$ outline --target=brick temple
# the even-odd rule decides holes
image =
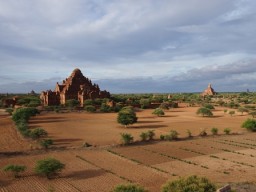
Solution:
[[[201,96],[215,95],[217,94],[212,87],[210,83],[207,88],[207,89],[204,90],[201,94]]]
[[[93,100],[97,98],[108,98],[110,97],[110,93],[105,90],[103,91],[102,92],[97,84],[92,84],[91,80],[84,76],[80,70],[81,69],[75,69],[71,74],[69,77],[64,80],[63,80],[62,84],[57,83],[54,91],[49,90],[41,92],[40,98],[44,106],[47,106],[65,104],[67,100],[74,99],[78,100],[79,101],[81,106],[83,106],[85,100],[87,99],[91,99]]]

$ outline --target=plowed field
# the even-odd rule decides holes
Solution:
[[[128,128],[124,128],[116,123],[116,113],[103,114],[92,114],[83,112],[63,113],[56,114],[52,113],[44,113],[31,119],[29,124],[31,128],[36,127],[42,127],[49,133],[49,137],[53,139],[55,143],[54,147],[47,151],[35,149],[31,150],[31,145],[36,145],[35,141],[23,139],[17,132],[10,118],[7,114],[0,113],[0,167],[10,164],[22,164],[27,166],[27,170],[23,173],[21,178],[13,178],[11,174],[0,170],[0,191],[18,192],[47,191],[104,191],[109,192],[117,184],[132,182],[140,184],[150,191],[157,192],[166,181],[176,179],[181,176],[195,175],[204,176],[221,185],[231,182],[256,182],[255,176],[256,166],[256,134],[247,132],[239,126],[248,116],[239,114],[233,117],[224,114],[221,108],[214,111],[215,117],[211,118],[199,117],[195,115],[196,108],[180,108],[167,111],[165,117],[156,117],[151,114],[153,110],[147,110],[137,113],[140,121]],[[138,142],[129,146],[120,146],[120,133],[126,132],[132,134],[137,142],[141,132],[154,129],[157,137],[161,134],[165,134],[172,129],[179,131],[181,140],[177,141],[166,141]],[[66,165],[65,169],[57,178],[49,180],[34,173],[34,168],[36,161],[47,157],[53,157],[58,159]],[[211,127],[217,127],[222,135],[224,128],[229,127],[233,132],[240,133],[235,135],[228,135],[208,136],[204,138],[197,137],[190,139],[186,139],[186,130],[190,130],[195,137],[203,128],[210,134]],[[84,142],[94,145],[88,148],[82,147]]]

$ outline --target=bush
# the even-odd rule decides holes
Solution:
[[[256,115],[256,111],[253,111],[248,114],[250,115],[254,118]]]
[[[213,127],[211,130],[211,131],[213,135],[217,135],[218,133],[218,128]]]
[[[140,135],[140,137],[142,141],[146,141],[148,138],[148,133],[146,132],[142,132]]]
[[[242,116],[244,112],[249,112],[249,110],[243,107],[239,107],[238,110],[240,112],[241,112]]]
[[[169,104],[165,102],[163,103],[161,103],[159,107],[160,109],[167,110],[169,109]]]
[[[229,128],[225,128],[224,131],[225,134],[228,135],[230,134],[231,130]]]
[[[170,141],[178,139],[178,132],[174,130],[171,130],[169,134],[167,135],[165,135],[165,140],[169,140]]]
[[[254,119],[248,119],[244,122],[243,123],[241,126],[242,128],[246,128],[248,131],[252,131],[255,132],[256,130],[256,120]]]
[[[68,108],[72,109],[80,105],[79,101],[75,99],[71,99],[67,100],[65,104]]]
[[[155,135],[154,130],[150,130],[147,132],[149,140],[152,140]]]
[[[18,109],[14,112],[12,114],[12,119],[16,124],[19,121],[25,121],[27,122],[31,116],[36,116],[34,115],[39,114],[39,111],[35,108],[20,108]]]
[[[214,109],[215,109],[213,105],[211,104],[205,104],[204,107],[211,110]]]
[[[45,139],[41,141],[40,140],[40,145],[46,149],[48,149],[50,145],[53,145],[53,143],[52,139]]]
[[[164,192],[215,192],[216,190],[216,186],[207,179],[208,178],[195,176],[191,176],[187,178],[180,178],[179,180],[171,181],[168,182],[163,186],[161,191]]]
[[[111,106],[104,104],[106,103],[102,103],[100,109],[101,112],[107,113],[112,111],[112,107],[109,107]]]
[[[202,107],[198,109],[196,113],[199,115],[202,115],[204,117],[205,116],[209,116],[207,117],[213,116],[213,114],[210,109],[203,107]]]
[[[164,116],[165,115],[164,111],[160,108],[157,108],[151,113],[156,115],[159,116]]]
[[[123,124],[121,125],[125,125],[125,127],[128,127],[126,126],[137,122],[137,119],[136,114],[133,110],[133,109],[129,107],[125,107],[123,108],[118,112],[118,116],[117,119],[118,123]]]
[[[125,184],[127,185],[122,184],[121,185],[117,185],[112,191],[113,192],[146,192],[146,191],[143,187],[133,184]]]
[[[41,137],[47,136],[48,134],[44,129],[40,128],[37,128],[33,129],[30,133],[30,137],[33,139],[37,139]]]
[[[89,99],[88,99],[84,101],[84,105],[88,105],[86,106],[90,105],[93,105],[94,104],[93,100]]]
[[[20,165],[15,165],[11,164],[6,166],[2,169],[7,172],[8,171],[12,172],[15,178],[19,177],[19,175],[20,173],[25,171],[26,170],[26,166]]]
[[[93,113],[97,111],[96,110],[95,106],[91,105],[87,105],[83,108],[88,112],[89,112]]]
[[[133,136],[131,134],[127,133],[121,133],[121,139],[123,144],[126,145],[127,145],[133,142]]]
[[[205,129],[204,129],[200,131],[199,136],[203,137],[208,135],[207,134],[207,133]]]
[[[187,130],[187,134],[189,138],[193,137],[191,131],[189,130]]]
[[[229,111],[230,116],[233,116],[235,113],[235,111]]]
[[[65,164],[61,163],[59,160],[52,158],[48,158],[46,159],[45,159],[37,161],[35,168],[35,172],[38,174],[40,174],[44,175],[49,179],[53,176],[59,173],[63,169],[65,168]]]
[[[165,140],[165,135],[160,135],[160,140]]]
[[[13,108],[6,108],[5,111],[10,115],[12,115],[13,111]]]

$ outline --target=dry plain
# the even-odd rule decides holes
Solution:
[[[3,113],[0,114],[0,134],[0,168],[10,163],[25,164],[28,168],[21,178],[15,180],[7,173],[0,171],[0,191],[104,191],[109,192],[116,184],[131,182],[140,184],[150,191],[160,191],[161,186],[169,179],[175,179],[181,176],[185,176],[194,174],[207,177],[220,185],[231,182],[255,182],[256,144],[255,133],[249,133],[240,127],[243,121],[249,117],[247,114],[236,113],[233,117],[223,112],[224,108],[217,108],[213,111],[214,117],[209,118],[196,116],[197,107],[183,107],[166,111],[166,115],[162,117],[156,117],[151,114],[152,110],[137,111],[138,122],[128,128],[119,125],[116,121],[117,113],[91,113],[81,112],[59,113],[50,113],[44,112],[29,121],[30,128],[40,127],[46,130],[55,143],[52,149],[46,151],[38,149],[38,144],[31,140],[24,139],[17,133],[9,116]],[[151,142],[141,142],[128,146],[120,146],[120,133],[131,133],[138,142],[140,133],[148,130],[155,130],[157,139],[162,134],[166,134],[171,130],[177,130],[182,140],[173,142],[156,140]],[[33,171],[34,164],[38,160],[49,156],[54,157],[65,163],[66,167],[59,177],[51,180],[35,175]],[[218,128],[221,135],[217,136],[211,136],[210,131],[212,127]],[[210,135],[204,138],[196,137],[204,128]],[[226,136],[222,133],[225,128],[230,128],[234,134]],[[186,139],[188,128],[195,137],[191,139]],[[86,142],[93,146],[86,148],[81,146]]]

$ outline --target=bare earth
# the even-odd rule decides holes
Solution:
[[[167,110],[165,117],[156,117],[151,114],[153,110],[145,110],[137,112],[138,122],[128,128],[119,125],[116,121],[117,113],[97,113],[93,114],[84,112],[60,113],[44,113],[31,119],[30,124],[31,129],[37,127],[42,127],[49,133],[49,137],[55,141],[54,149],[47,151],[34,149],[39,147],[35,141],[23,139],[16,131],[11,119],[4,113],[0,112],[0,168],[10,163],[25,164],[28,168],[21,179],[13,179],[10,174],[0,171],[0,191],[47,191],[51,190],[60,191],[110,191],[115,185],[129,182],[138,183],[153,192],[160,191],[161,186],[169,179],[176,179],[180,176],[185,176],[194,174],[207,177],[221,186],[227,183],[255,182],[256,144],[255,133],[249,133],[240,127],[243,121],[250,116],[237,113],[233,117],[223,112],[224,108],[217,108],[214,112],[214,117],[210,118],[197,116],[195,112],[197,108],[189,107]],[[183,140],[170,142],[157,140],[152,142],[139,143],[128,146],[120,146],[120,133],[131,133],[137,141],[140,133],[148,130],[155,130],[156,138],[173,130],[177,130]],[[33,170],[36,161],[51,156],[66,164],[66,168],[58,178],[50,180],[34,175]],[[205,129],[209,135],[205,138],[186,139],[188,128],[192,133],[192,135],[197,136],[201,130]],[[210,131],[213,126],[219,129],[220,136],[212,136]],[[229,128],[236,134],[227,136],[223,135],[224,128]],[[81,147],[86,142],[94,146],[87,148]],[[253,191],[253,188],[242,191]]]

